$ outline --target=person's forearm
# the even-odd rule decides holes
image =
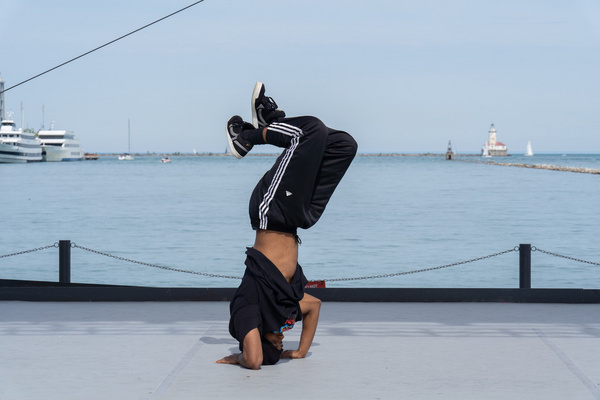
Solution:
[[[260,364],[258,363],[253,363],[245,357],[243,352],[241,353],[240,353],[237,359],[239,364],[244,367],[248,369],[252,369],[255,370],[260,368]]]
[[[243,352],[239,354],[237,359],[239,364],[246,368],[250,368],[248,363],[245,357]]]
[[[241,354],[239,354],[238,359],[239,364],[246,368],[255,370],[260,368],[263,360],[262,357],[262,346],[261,342],[260,335],[258,328],[254,328],[249,332],[244,339],[243,344],[243,350]]]
[[[302,357],[305,357],[309,350],[312,344],[317,328],[320,310],[320,305],[315,307],[308,313],[303,316],[302,329],[298,351]]]

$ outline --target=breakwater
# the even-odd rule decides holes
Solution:
[[[572,172],[579,173],[596,174],[600,174],[600,169],[589,168],[583,167],[575,167],[563,166],[548,164],[536,164],[514,163],[510,163],[490,161],[468,160],[461,160],[454,160],[457,161],[472,163],[484,164],[502,166],[508,166],[525,168],[540,169],[558,171]]]

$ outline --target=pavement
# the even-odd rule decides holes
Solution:
[[[323,303],[318,331],[309,355],[303,360],[287,360],[253,371],[234,365],[214,364],[216,360],[237,350],[237,342],[228,335],[228,302],[38,302],[2,301],[0,307],[0,399],[262,399],[277,398],[300,399],[491,399],[600,400],[600,304],[444,303]],[[285,348],[298,346],[300,324],[286,333]]]

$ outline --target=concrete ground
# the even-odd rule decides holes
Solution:
[[[237,342],[228,335],[228,302],[32,302],[0,301],[0,399],[262,399],[277,398],[300,399],[540,399],[547,400],[600,399],[600,304],[414,303],[323,303],[321,318],[315,341],[307,358],[300,360],[285,360],[257,371],[246,370],[238,366],[215,364],[215,360],[237,350]],[[285,348],[297,347],[300,330],[300,324],[286,335]]]

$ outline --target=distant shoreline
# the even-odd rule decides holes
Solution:
[[[188,153],[131,153],[134,157],[215,157],[231,157],[233,154],[225,153],[212,153],[200,153],[196,154]],[[445,157],[445,153],[360,153],[356,156],[371,157],[378,157],[382,156],[389,157]],[[246,156],[247,157],[278,156],[280,153],[251,153]],[[94,153],[101,157],[117,157],[123,154],[121,153]],[[481,154],[455,154],[455,157],[479,157]]]
[[[558,171],[562,171],[591,174],[600,174],[600,170],[591,168],[561,166],[546,164],[534,164],[514,163],[500,162],[496,160],[504,160],[512,155],[494,157],[495,160],[482,160],[480,154],[455,154],[453,161],[489,165],[518,167]],[[203,153],[193,154],[189,153],[185,154],[179,153],[131,153],[135,157],[231,157],[234,155],[227,153]],[[363,157],[436,157],[445,158],[446,153],[360,153],[356,156]],[[278,157],[279,153],[256,153],[249,154],[245,157]],[[97,153],[98,157],[118,157],[122,153]],[[471,160],[459,159],[457,157],[473,158]]]
[[[229,153],[200,153],[196,154],[190,153],[130,153],[135,157],[230,157],[233,155]],[[358,153],[357,156],[364,157],[445,157],[447,153]],[[562,153],[538,153],[537,156],[568,155],[600,155],[597,153]],[[254,157],[277,156],[281,153],[250,153],[245,156],[248,157]],[[85,153],[88,154],[95,154],[101,157],[117,157],[122,155],[124,153]],[[481,157],[480,153],[475,154],[471,153],[459,154],[455,153],[453,157]],[[492,158],[495,160],[501,160],[515,156],[519,156],[522,154],[509,154],[506,156],[496,156]],[[492,161],[481,161],[485,163],[489,163]]]

